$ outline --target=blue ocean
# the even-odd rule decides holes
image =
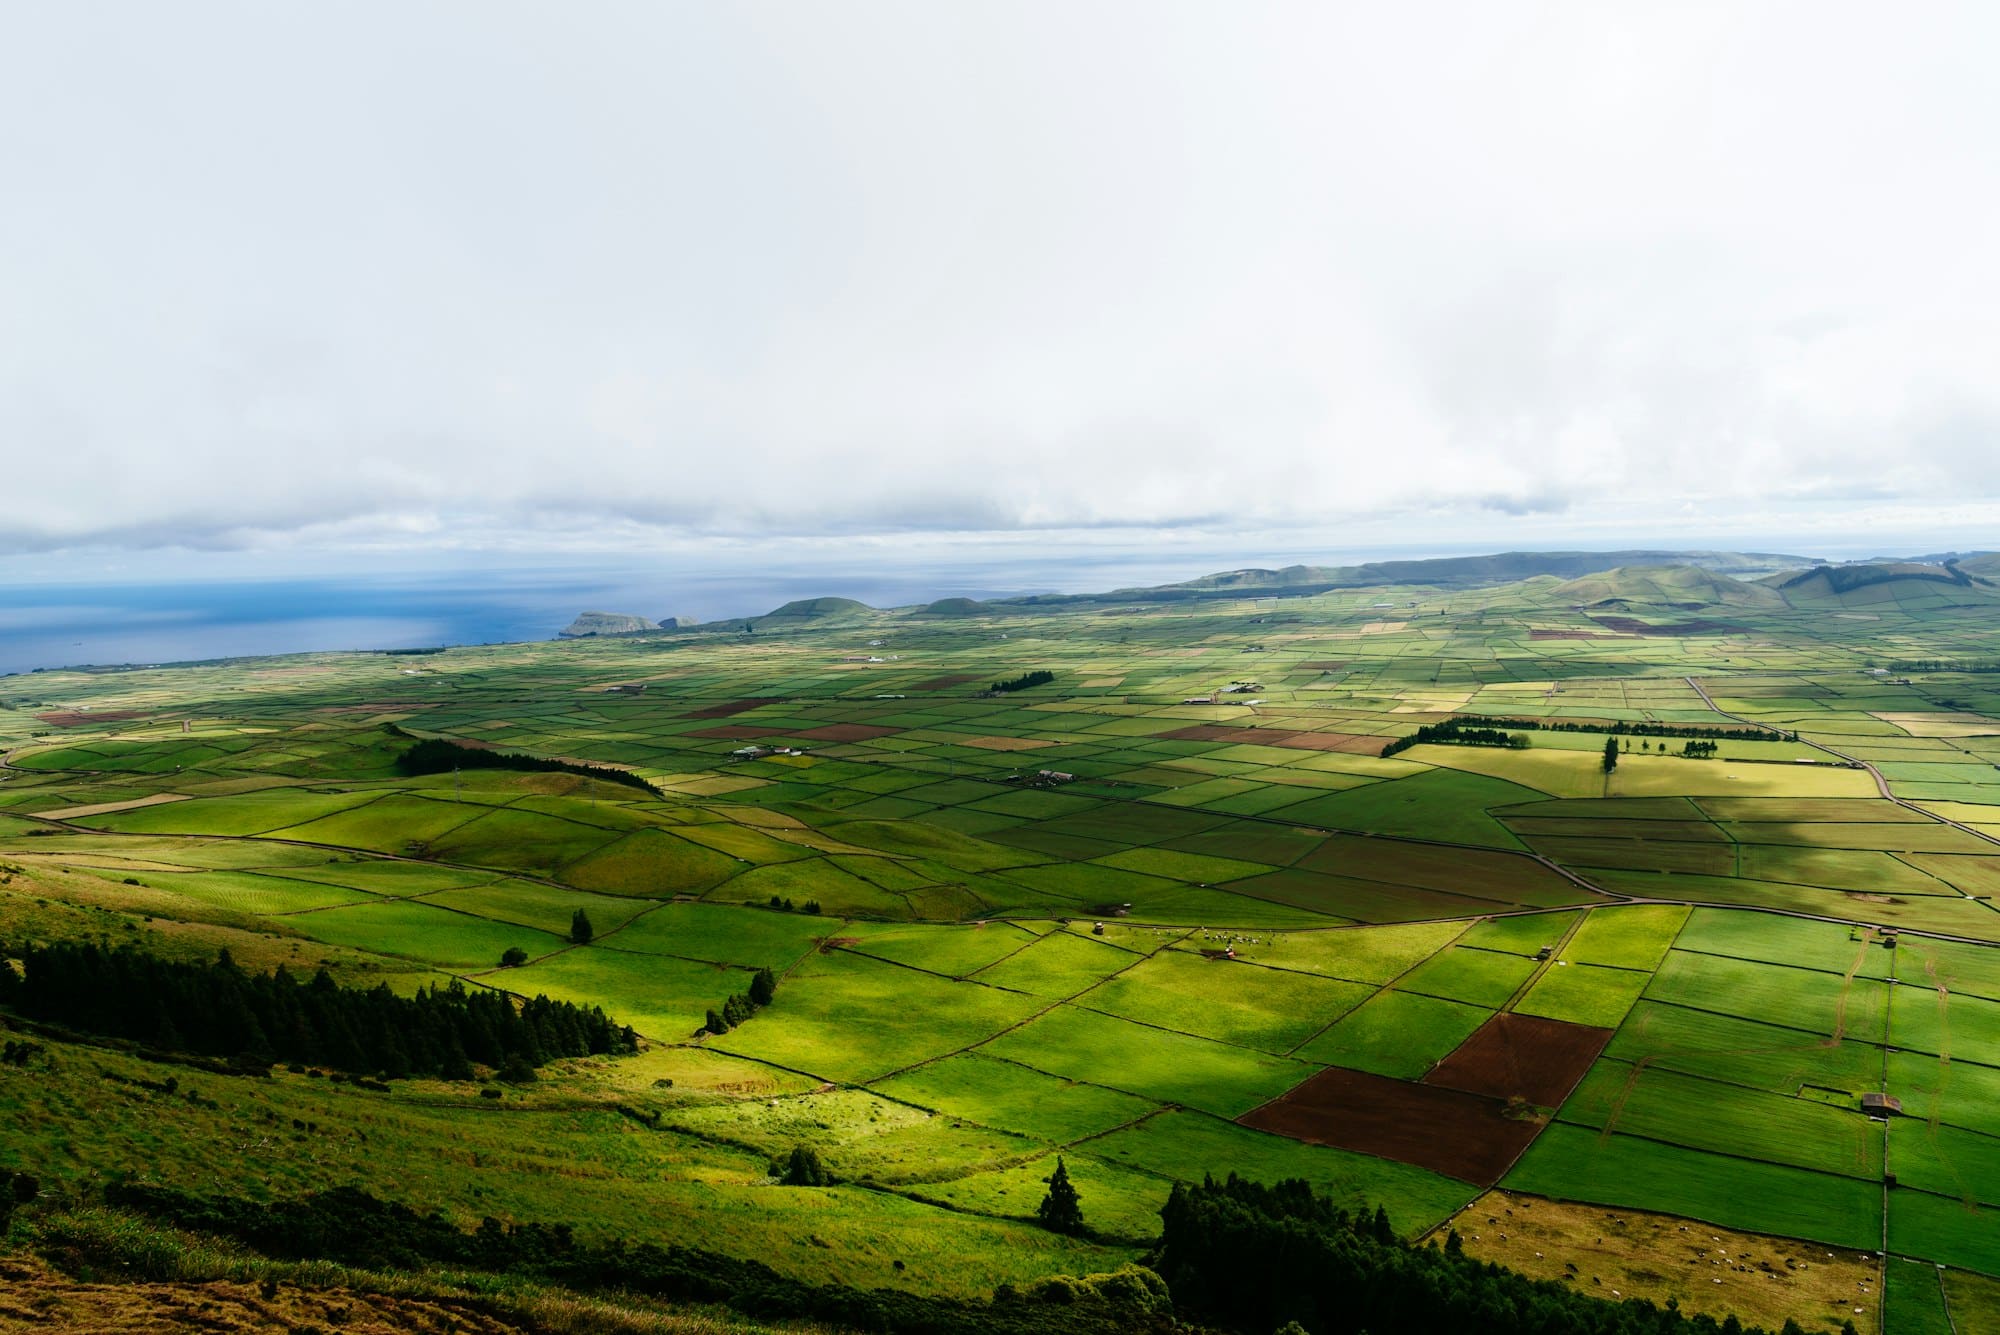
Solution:
[[[799,597],[844,596],[879,607],[905,606],[945,597],[988,598],[1038,592],[1077,592],[1186,578],[1207,571],[1204,561],[1121,558],[880,569],[826,567],[642,570],[482,570],[424,574],[128,583],[63,582],[0,584],[0,675],[69,666],[146,665],[325,650],[409,648],[550,639],[585,609],[694,621],[760,615]]]

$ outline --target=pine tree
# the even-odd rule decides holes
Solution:
[[[760,1008],[770,1004],[774,998],[776,989],[775,977],[768,967],[759,970],[752,980],[748,993],[751,1003]]]
[[[1042,1225],[1052,1231],[1073,1236],[1083,1232],[1084,1222],[1078,1195],[1069,1178],[1063,1158],[1059,1155],[1056,1168],[1048,1180],[1048,1191],[1037,1210],[1037,1216]]]
[[[570,940],[576,944],[587,944],[593,939],[594,931],[586,912],[580,908],[574,912],[570,932]]]
[[[1608,737],[1605,743],[1603,754],[1602,765],[1603,772],[1608,775],[1614,771],[1618,763],[1619,753],[1618,742],[1615,737]]]

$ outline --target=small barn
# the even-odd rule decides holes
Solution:
[[[1902,1115],[1903,1109],[1899,1099],[1886,1093],[1868,1092],[1861,1095],[1861,1106],[1864,1113],[1872,1117],[1885,1118],[1896,1115]]]

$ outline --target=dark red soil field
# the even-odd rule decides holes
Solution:
[[[1561,640],[1591,640],[1624,638],[1620,635],[1601,632],[1538,628],[1531,628],[1529,635],[1530,641]]]
[[[844,723],[823,725],[804,730],[791,735],[806,739],[833,742],[850,742],[863,741],[899,734],[900,729],[882,726]]]
[[[1425,1077],[1426,1084],[1503,1100],[1518,1098],[1540,1107],[1557,1107],[1570,1092],[1611,1037],[1612,1030],[1511,1013],[1499,1013],[1487,1021]]]
[[[1623,616],[1593,616],[1589,619],[1614,631],[1645,636],[1670,636],[1740,632],[1745,628],[1734,624],[1701,619],[1696,619],[1678,623],[1654,624]]]
[[[976,674],[947,674],[922,681],[914,684],[909,689],[919,691],[935,691],[946,690],[980,680]]]
[[[1437,1086],[1399,1081],[1368,1073],[1329,1067],[1279,1098],[1237,1118],[1240,1124],[1314,1144],[1334,1146],[1410,1164],[1476,1184],[1491,1185],[1505,1173],[1541,1130],[1540,1120],[1508,1117],[1503,1101]]]
[[[83,726],[95,723],[118,722],[148,717],[150,710],[106,710],[102,711],[55,711],[37,714],[36,719],[54,726],[65,728]]]
[[[747,697],[711,705],[685,713],[682,717],[690,719],[723,718],[729,717],[772,704],[782,703],[781,699],[774,697]]]
[[[1159,739],[1170,740],[1208,741],[1226,743],[1272,744],[1271,738],[1291,735],[1289,731],[1218,724],[1196,724],[1159,734]]]

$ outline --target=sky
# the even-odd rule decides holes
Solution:
[[[1984,4],[1718,3],[876,3],[550,3],[10,2],[0,57],[0,465],[0,575],[385,568],[445,560],[955,560],[1057,551],[1352,552],[1377,544],[1530,548],[1675,543],[1936,551],[2000,532],[2000,176],[1990,132],[2000,121],[2000,9]]]

